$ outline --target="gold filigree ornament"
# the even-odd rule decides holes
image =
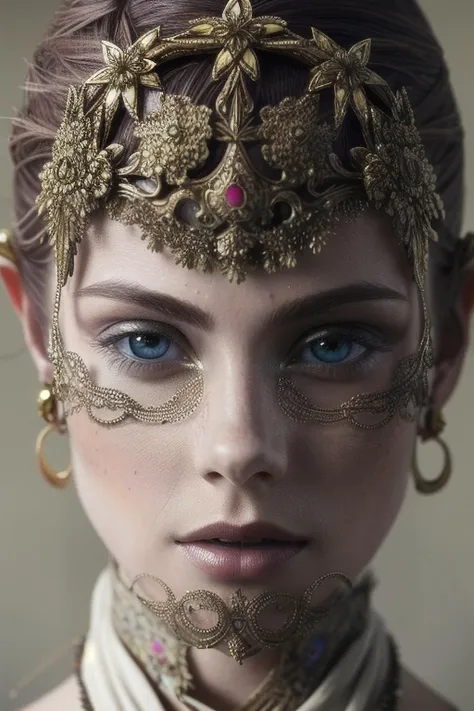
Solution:
[[[341,573],[328,573],[310,585],[301,598],[288,593],[263,592],[250,600],[239,590],[232,594],[229,605],[215,592],[204,590],[188,591],[179,601],[163,580],[148,574],[141,574],[135,577],[130,586],[130,591],[135,592],[139,600],[185,644],[200,649],[213,648],[225,642],[231,656],[239,663],[265,649],[277,648],[300,637],[309,635],[317,626],[352,590],[351,580]],[[161,587],[166,595],[166,601],[160,602],[146,597],[136,591],[138,584],[144,580],[153,581]],[[343,585],[343,591],[330,594],[324,605],[315,603],[318,590],[329,581],[337,581]]]
[[[432,362],[430,326],[424,295],[429,243],[443,217],[441,202],[405,90],[394,94],[386,82],[369,68],[370,40],[365,40],[346,50],[315,28],[307,38],[291,32],[283,19],[269,16],[254,17],[250,0],[229,0],[221,17],[196,18],[185,32],[166,37],[159,28],[149,31],[126,50],[103,41],[105,65],[79,87],[71,88],[50,161],[41,173],[42,189],[37,201],[56,255],[58,286],[50,343],[58,397],[72,398],[74,411],[85,407],[90,412],[103,408],[111,411],[111,418],[97,418],[113,424],[130,418],[152,422],[176,421],[193,413],[200,401],[204,388],[199,368],[193,370],[188,384],[170,403],[147,408],[116,390],[98,387],[78,355],[66,355],[58,325],[61,288],[73,271],[75,255],[94,211],[104,206],[112,218],[139,227],[151,251],[170,250],[179,265],[206,270],[217,269],[239,283],[250,270],[258,266],[269,272],[294,266],[303,249],[318,253],[330,238],[339,219],[351,218],[370,206],[389,215],[413,268],[422,303],[424,327],[417,353],[404,359],[395,371],[389,392],[362,394],[331,410],[318,410],[283,374],[278,383],[279,396],[287,414],[303,422],[334,422],[343,419],[365,427],[363,411],[374,414],[379,426],[398,414],[414,417],[414,409],[427,400],[427,370]],[[212,76],[219,89],[213,108],[197,105],[187,96],[167,94],[158,78],[162,66],[173,59],[216,53]],[[301,96],[286,97],[278,104],[255,111],[251,87],[260,80],[259,55],[263,52],[281,55],[308,68],[308,86]],[[122,111],[129,112],[137,145],[127,159],[122,158],[123,146],[108,143],[109,128]],[[351,132],[362,145],[348,145],[344,157],[335,153],[346,121],[357,122],[360,130]],[[333,120],[320,111],[320,95],[326,89],[334,92]],[[145,91],[155,90],[154,109],[146,114]],[[218,162],[209,160],[210,142],[221,145]],[[258,163],[253,156],[256,147],[262,152]]]
[[[301,706],[323,680],[335,661],[365,630],[368,622],[371,596],[375,583],[371,574],[367,574],[351,588],[349,587],[329,601],[329,594],[323,608],[327,612],[316,626],[309,625],[309,629],[293,627],[294,637],[282,644],[280,663],[275,666],[264,681],[247,700],[241,711],[293,711]],[[157,684],[165,683],[167,688],[172,687],[176,696],[186,704],[186,695],[192,694],[193,679],[189,666],[189,633],[185,627],[186,642],[148,606],[144,604],[122,579],[114,563],[112,569],[113,595],[112,611],[114,628],[125,646],[138,661],[151,680]],[[194,617],[205,614],[197,610],[190,615]],[[295,597],[289,604],[287,611],[297,602]],[[206,634],[202,616],[200,628]],[[191,604],[194,609],[204,602]],[[276,608],[280,596],[275,595]],[[221,605],[229,609],[223,600]],[[261,616],[265,619],[265,609]]]
[[[145,178],[155,178],[157,184],[156,193],[161,191],[161,180],[163,175],[169,185],[181,185],[186,181],[188,171],[201,166],[209,156],[208,140],[213,136],[210,122],[211,110],[204,106],[196,106],[187,96],[171,96],[163,95],[159,110],[154,111],[135,126],[135,136],[140,140],[138,150],[131,162],[135,171]]]
[[[346,115],[349,103],[354,110],[363,126],[369,121],[369,107],[363,85],[370,85],[383,88],[387,87],[386,83],[382,78],[367,67],[370,56],[371,40],[363,40],[355,45],[348,51],[344,50],[325,34],[312,27],[313,39],[317,54],[324,61],[312,69],[309,87],[311,91],[319,91],[333,86],[335,98],[335,123],[337,128],[341,125]]]
[[[375,143],[371,148],[353,148],[351,153],[363,172],[365,189],[370,200],[377,209],[385,211],[392,219],[392,224],[399,239],[406,248],[410,261],[417,271],[415,275],[418,285],[422,285],[427,268],[428,244],[430,240],[437,240],[438,236],[433,226],[444,218],[444,211],[441,198],[436,192],[436,176],[426,157],[416,126],[414,115],[405,89],[397,93],[395,110],[398,120],[395,124],[389,123],[385,117],[378,117],[372,108]]]
[[[230,0],[224,8],[222,18],[214,17],[201,18],[190,22],[189,36],[203,39],[200,45],[202,49],[206,47],[215,48],[221,48],[216,58],[213,70],[213,79],[217,80],[227,73],[235,69],[246,73],[252,80],[257,81],[259,74],[258,60],[254,47],[267,38],[282,35],[285,31],[287,23],[278,17],[266,16],[254,18],[251,4],[249,0]]]
[[[112,162],[122,153],[123,147],[117,144],[113,144],[101,149],[99,135],[101,119],[99,114],[87,114],[85,110],[85,88],[70,87],[64,117],[57,133],[52,152],[52,159],[44,168],[39,177],[43,188],[37,200],[39,215],[45,213],[46,227],[50,242],[55,250],[59,286],[64,286],[68,276],[72,275],[77,246],[83,238],[91,215],[101,206],[101,199],[106,198],[112,187],[113,177]]]
[[[288,97],[275,107],[268,106],[263,108],[260,115],[262,120],[261,137],[263,141],[262,154],[269,165],[282,171],[282,179],[295,186],[302,185],[309,182],[313,186],[321,185],[330,175],[330,167],[327,157],[331,154],[334,137],[334,129],[327,123],[318,123],[320,96],[315,93],[307,93],[301,97],[297,98]]]
[[[87,87],[105,86],[105,94],[102,94],[102,102],[107,134],[121,98],[129,113],[134,117],[138,117],[138,85],[154,89],[161,89],[161,83],[154,70],[157,64],[147,57],[150,49],[154,47],[160,35],[160,28],[156,28],[147,33],[136,41],[129,49],[123,50],[111,42],[106,40],[102,41],[104,59],[106,63],[105,67],[97,71],[86,83]]]

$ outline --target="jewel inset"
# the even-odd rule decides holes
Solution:
[[[244,190],[240,186],[236,184],[232,184],[227,188],[226,193],[226,198],[228,205],[232,208],[238,208],[242,207],[245,203],[246,199],[246,195]]]
[[[166,660],[166,656],[165,649],[163,645],[159,640],[156,640],[152,643],[151,648],[152,646],[152,651],[158,658],[159,663],[163,664]]]

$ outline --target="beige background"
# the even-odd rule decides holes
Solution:
[[[34,442],[40,423],[35,414],[36,376],[23,345],[21,332],[10,310],[4,294],[0,292],[0,711],[9,711],[46,691],[70,670],[70,654],[54,664],[12,702],[7,695],[19,679],[86,630],[90,590],[105,559],[105,554],[79,508],[73,489],[59,493],[43,485],[34,463]],[[455,477],[447,490],[433,498],[423,498],[411,492],[393,533],[378,557],[377,570],[381,581],[376,600],[400,642],[404,659],[413,669],[458,704],[462,711],[474,709],[474,477],[472,464],[474,457],[474,359],[471,351],[461,387],[447,412],[448,427],[447,436],[455,454]],[[474,100],[473,96],[474,34],[472,0],[426,0],[422,3],[433,22],[447,54],[467,130],[467,201],[466,228],[474,229]],[[0,117],[9,117],[21,98],[20,87],[26,68],[25,57],[29,57],[59,1],[55,0],[0,0]],[[10,223],[10,167],[7,154],[8,119],[0,121],[0,226]],[[67,458],[66,442],[62,454]]]

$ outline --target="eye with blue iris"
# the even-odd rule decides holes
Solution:
[[[365,346],[344,335],[330,335],[319,337],[308,343],[302,352],[302,360],[305,362],[316,362],[329,365],[339,365],[356,360],[364,354],[367,349]]]
[[[152,361],[176,359],[176,347],[173,343],[170,338],[162,334],[154,333],[136,333],[127,336],[116,343],[117,349],[124,355],[129,358],[140,360]]]
[[[335,328],[328,328],[323,331],[310,334],[292,355],[291,364],[300,364],[322,368],[338,368],[353,366],[363,361],[376,351],[383,349],[380,337],[366,331],[359,330],[343,330]]]
[[[119,332],[104,334],[100,340],[99,347],[105,349],[114,366],[121,368],[147,370],[150,374],[154,370],[167,369],[191,365],[197,362],[191,347],[185,338],[175,329],[164,324],[137,323],[133,324],[120,324]],[[387,345],[382,335],[366,329],[347,326],[343,329],[340,325],[314,331],[298,342],[293,348],[290,356],[286,361],[286,366],[302,367],[321,371],[321,375],[341,373],[364,366],[369,367],[372,358],[376,353],[387,349]]]
[[[117,347],[119,351],[129,358],[134,358],[138,360],[163,360],[169,352],[172,347],[172,343],[170,339],[161,334],[149,333],[133,333],[117,342]]]
[[[101,350],[105,351],[112,365],[126,370],[167,368],[191,364],[195,361],[190,348],[185,339],[174,328],[164,325],[145,322],[141,324],[119,324],[118,331],[114,329],[101,336],[98,345]]]

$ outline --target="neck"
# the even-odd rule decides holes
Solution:
[[[245,660],[243,664],[239,665],[229,656],[217,649],[201,650],[192,649],[189,654],[189,667],[193,681],[192,697],[216,711],[223,711],[232,708],[240,708],[265,685],[268,678],[280,665],[281,653],[273,650],[265,650],[252,658]]]
[[[164,689],[172,707],[180,708],[179,699],[191,698],[217,711],[236,707],[251,711],[276,707],[276,703],[267,706],[272,697],[288,699],[280,709],[287,711],[298,708],[314,691],[351,643],[360,636],[366,625],[373,582],[369,576],[329,615],[311,635],[277,650],[265,650],[239,664],[220,649],[191,649],[179,641],[170,629],[154,616],[115,575],[113,603],[113,619],[115,629],[126,648],[148,677],[158,694]]]

